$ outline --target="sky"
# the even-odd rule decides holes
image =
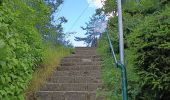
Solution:
[[[90,17],[95,13],[95,9],[102,7],[102,4],[100,0],[64,0],[64,4],[61,5],[58,11],[55,15],[55,17],[59,17],[64,16],[68,21],[67,23],[63,25],[64,29],[64,31],[65,33],[70,32],[76,32],[76,34],[72,34],[68,36],[67,35],[67,40],[70,40],[73,45],[73,46],[78,47],[82,46],[86,46],[83,41],[81,42],[82,41],[77,41],[73,40],[76,38],[74,38],[75,36],[78,37],[85,37],[84,33],[86,32],[84,31],[79,27],[84,26],[85,28],[85,23],[89,21]]]

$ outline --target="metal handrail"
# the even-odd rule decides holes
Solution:
[[[125,65],[120,62],[118,62],[115,54],[114,49],[112,45],[112,43],[110,37],[108,33],[108,28],[105,33],[106,33],[108,40],[112,55],[113,58],[116,66],[117,67],[121,69],[121,74],[122,88],[122,100],[128,100],[127,91],[127,82],[126,69]]]
[[[108,30],[105,31],[107,32],[105,32],[107,36],[110,47],[113,59],[114,59],[115,63],[116,66],[118,62],[114,51],[110,37],[108,33]]]

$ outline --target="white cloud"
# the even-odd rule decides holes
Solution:
[[[103,6],[103,2],[107,0],[87,0],[87,1],[90,5],[90,7],[101,8]]]

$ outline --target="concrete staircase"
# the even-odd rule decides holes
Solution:
[[[97,88],[100,88],[102,84],[101,83],[100,76],[101,78],[101,69],[100,58],[96,53],[96,48],[81,47],[77,47],[75,50],[75,54],[72,54],[71,56],[64,58],[61,62],[61,66],[57,68],[57,69],[52,76],[52,77],[49,78],[48,81],[36,95],[37,95],[37,100],[104,100],[104,98],[102,96],[98,97],[96,96],[96,92]]]

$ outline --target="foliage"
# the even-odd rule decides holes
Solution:
[[[1,73],[0,80],[0,98],[6,100],[10,99],[17,100],[23,99],[22,95],[23,91],[26,87],[26,85],[31,78],[31,74],[33,71],[35,64],[36,64],[42,61],[42,48],[41,39],[39,35],[37,30],[33,26],[39,21],[36,21],[36,17],[31,15],[35,15],[35,10],[28,6],[23,1],[21,2],[18,0],[12,1],[8,1],[8,0],[3,2],[3,4],[0,8],[0,16],[1,14],[0,21],[0,38],[1,44],[0,49],[1,53],[0,58],[0,64],[1,68],[0,73]],[[45,10],[49,8],[44,9]],[[14,8],[13,10],[11,9]]]
[[[123,3],[123,16],[124,28],[125,50],[128,79],[128,95],[130,99],[135,100],[169,100],[170,97],[167,95],[170,93],[169,88],[170,81],[169,77],[170,73],[169,68],[170,64],[169,61],[170,57],[169,52],[170,47],[169,20],[170,16],[169,5],[169,0],[140,0],[140,2],[136,2],[136,0],[128,0]],[[117,72],[116,68],[113,71],[108,63],[112,60],[108,60],[110,56],[103,56],[110,53],[108,44],[106,44],[107,39],[104,35],[105,38],[101,38],[98,47],[99,53],[102,55],[104,61],[103,64],[103,71],[104,81],[107,91],[113,95],[106,95],[110,99],[115,99],[114,94],[117,93],[117,97],[121,96],[121,87],[115,88],[117,85],[113,82],[119,80],[120,76],[115,77]],[[116,53],[118,53],[118,46],[117,39],[118,41],[117,32],[117,16],[110,19],[108,26],[109,32],[111,40],[115,49]],[[115,0],[107,0],[104,7],[103,6],[103,11],[107,14],[113,11],[116,13],[116,9],[114,3],[110,6],[109,2],[115,2]],[[105,72],[106,67],[110,67]]]
[[[49,78],[59,65],[60,64],[60,60],[64,57],[69,55],[70,54],[72,50],[61,45],[54,45],[51,43],[47,43],[45,46],[45,52],[44,50],[45,54],[44,52],[45,56],[44,54],[45,57],[43,62],[39,68],[33,73],[33,77],[30,83],[29,84],[27,89],[25,93],[26,99],[27,100],[32,100],[36,99],[36,92],[40,90],[40,89],[44,84],[48,78]]]
[[[67,20],[64,16],[56,18],[56,14],[58,13],[58,7],[65,1],[61,0],[41,0],[46,2],[44,3],[49,6],[50,10],[49,8],[49,14],[45,16],[47,22],[42,21],[42,23],[38,23],[36,26],[36,27],[39,31],[39,34],[40,32],[42,36],[44,41],[46,42],[50,42],[54,43],[54,45],[59,43],[63,45],[72,46],[70,42],[65,39],[67,34],[66,35],[63,31],[63,24],[67,22]],[[39,13],[41,16],[42,14],[45,15],[43,13]],[[43,20],[45,19],[40,19]],[[35,7],[37,7],[36,5]]]
[[[102,77],[104,84],[104,91],[106,91],[105,97],[106,95],[107,99],[108,100],[120,100],[122,99],[121,90],[121,73],[120,69],[115,66],[115,63],[111,55],[111,52],[107,38],[105,34],[103,34],[99,41],[97,50],[98,52],[102,57],[102,66],[103,64],[102,71]],[[127,70],[128,84],[128,92],[129,98],[131,98],[133,100],[137,94],[139,90],[139,87],[137,83],[138,77],[136,73],[135,74],[134,65],[134,60],[136,56],[135,55],[133,52],[131,52],[134,49],[129,50],[127,50],[126,49],[125,54],[129,54],[125,57],[129,59],[126,59]],[[112,33],[114,32],[113,31],[109,31],[109,35],[112,36],[111,40],[114,45],[113,45],[117,55],[117,58],[119,58],[118,55],[118,44],[114,43],[115,39],[114,41],[116,35]]]
[[[135,62],[138,66],[136,69],[138,73],[140,76],[140,86],[142,90],[138,97],[142,99],[144,98],[142,97],[148,97],[148,99],[160,100],[168,100],[170,97],[166,94],[170,94],[170,85],[169,87],[170,81],[170,72],[169,68],[170,64],[170,56],[168,52],[170,52],[170,28],[168,27],[170,24],[170,7],[167,7],[165,10],[158,14],[154,14],[150,16],[145,17],[145,20],[141,23],[139,25],[134,31],[130,37],[129,36],[131,45],[136,48],[136,53],[138,54],[137,58]]]
[[[106,14],[109,13],[116,11],[117,7],[116,2],[113,0],[106,0],[105,3],[104,8],[103,6],[103,10]]]
[[[106,98],[106,100],[110,100],[112,99],[117,100],[121,99],[121,94],[120,96],[121,92],[120,94],[121,90],[120,92],[121,85],[119,84],[121,80],[120,79],[120,70],[117,68],[115,68],[114,62],[112,57],[109,55],[111,54],[107,39],[107,38],[105,34],[103,34],[98,43],[98,45],[97,52],[103,56],[101,56],[102,58],[102,76],[104,87],[105,94]]]
[[[94,32],[95,28],[94,30],[95,26],[94,28],[95,24],[96,20],[97,20],[97,16],[93,15],[88,23],[86,23],[86,27],[80,27],[87,32],[85,33],[86,37],[82,38],[83,37],[75,37],[75,40],[78,41],[83,41],[88,45],[86,46],[91,46],[93,41],[94,40],[95,40],[97,35],[95,31]]]
[[[54,31],[48,27],[47,27],[50,22],[52,9],[50,5],[49,7],[43,0],[4,0],[0,2],[0,52],[1,50],[0,59],[0,99],[3,100],[21,100],[25,99],[23,94],[25,90],[27,87],[28,83],[32,77],[32,75],[35,70],[35,68],[41,64],[44,58],[44,45],[41,37],[43,32],[44,33],[49,33],[53,32],[54,34]]]

